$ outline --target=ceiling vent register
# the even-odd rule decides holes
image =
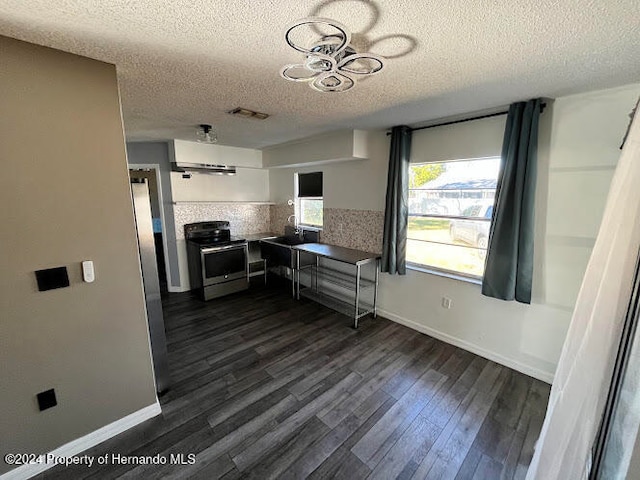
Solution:
[[[264,120],[268,118],[269,114],[258,112],[240,107],[238,107],[226,112],[232,115],[244,118],[249,118],[259,120]]]

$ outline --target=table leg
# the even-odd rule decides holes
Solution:
[[[267,283],[267,261],[265,258],[263,261],[264,280],[264,284],[266,287]]]
[[[296,281],[295,285],[296,289],[296,293],[295,297],[296,297],[298,301],[300,298],[300,251],[296,249],[296,271],[295,269],[296,275]]]
[[[380,263],[379,259],[376,259],[375,266],[375,283],[374,287],[373,308],[373,318],[377,318],[377,297],[378,293],[379,275],[379,263]]]
[[[357,264],[356,269],[356,285],[355,300],[354,323],[354,328],[358,328],[358,323],[360,292],[360,284],[361,266]]]

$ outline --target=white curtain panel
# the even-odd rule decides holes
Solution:
[[[631,348],[626,371],[621,386],[617,403],[614,409],[611,430],[605,450],[601,470],[601,478],[606,479],[617,479],[636,480],[640,479],[640,468],[636,468],[633,473],[630,469],[630,465],[634,447],[640,426],[640,328],[636,333]]]
[[[527,480],[575,480],[586,478],[590,461],[591,448],[597,432],[606,400],[622,328],[630,297],[636,261],[640,245],[640,115],[636,115],[625,144],[612,181],[602,222],[581,288],[554,380],[544,423],[527,476]]]

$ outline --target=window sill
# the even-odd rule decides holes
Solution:
[[[323,227],[314,226],[302,224],[298,224],[298,227],[303,230],[314,231],[321,232],[323,231]]]
[[[482,280],[481,278],[466,276],[452,272],[436,269],[432,267],[428,267],[415,264],[407,264],[406,267],[407,269],[451,279],[461,281],[472,284],[478,285],[482,285]]]

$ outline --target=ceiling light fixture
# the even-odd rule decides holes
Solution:
[[[370,53],[358,53],[351,43],[351,33],[339,22],[327,18],[311,17],[299,20],[290,25],[285,34],[285,39],[289,46],[305,55],[305,61],[301,64],[290,64],[283,67],[280,72],[281,76],[287,80],[299,82],[309,82],[312,89],[322,92],[343,92],[349,90],[356,84],[352,75],[368,76],[380,72],[384,66],[384,57]],[[303,40],[307,45],[301,45]]]
[[[201,124],[196,130],[196,140],[201,143],[205,143],[212,144],[217,143],[217,135],[213,129],[211,125]]]

